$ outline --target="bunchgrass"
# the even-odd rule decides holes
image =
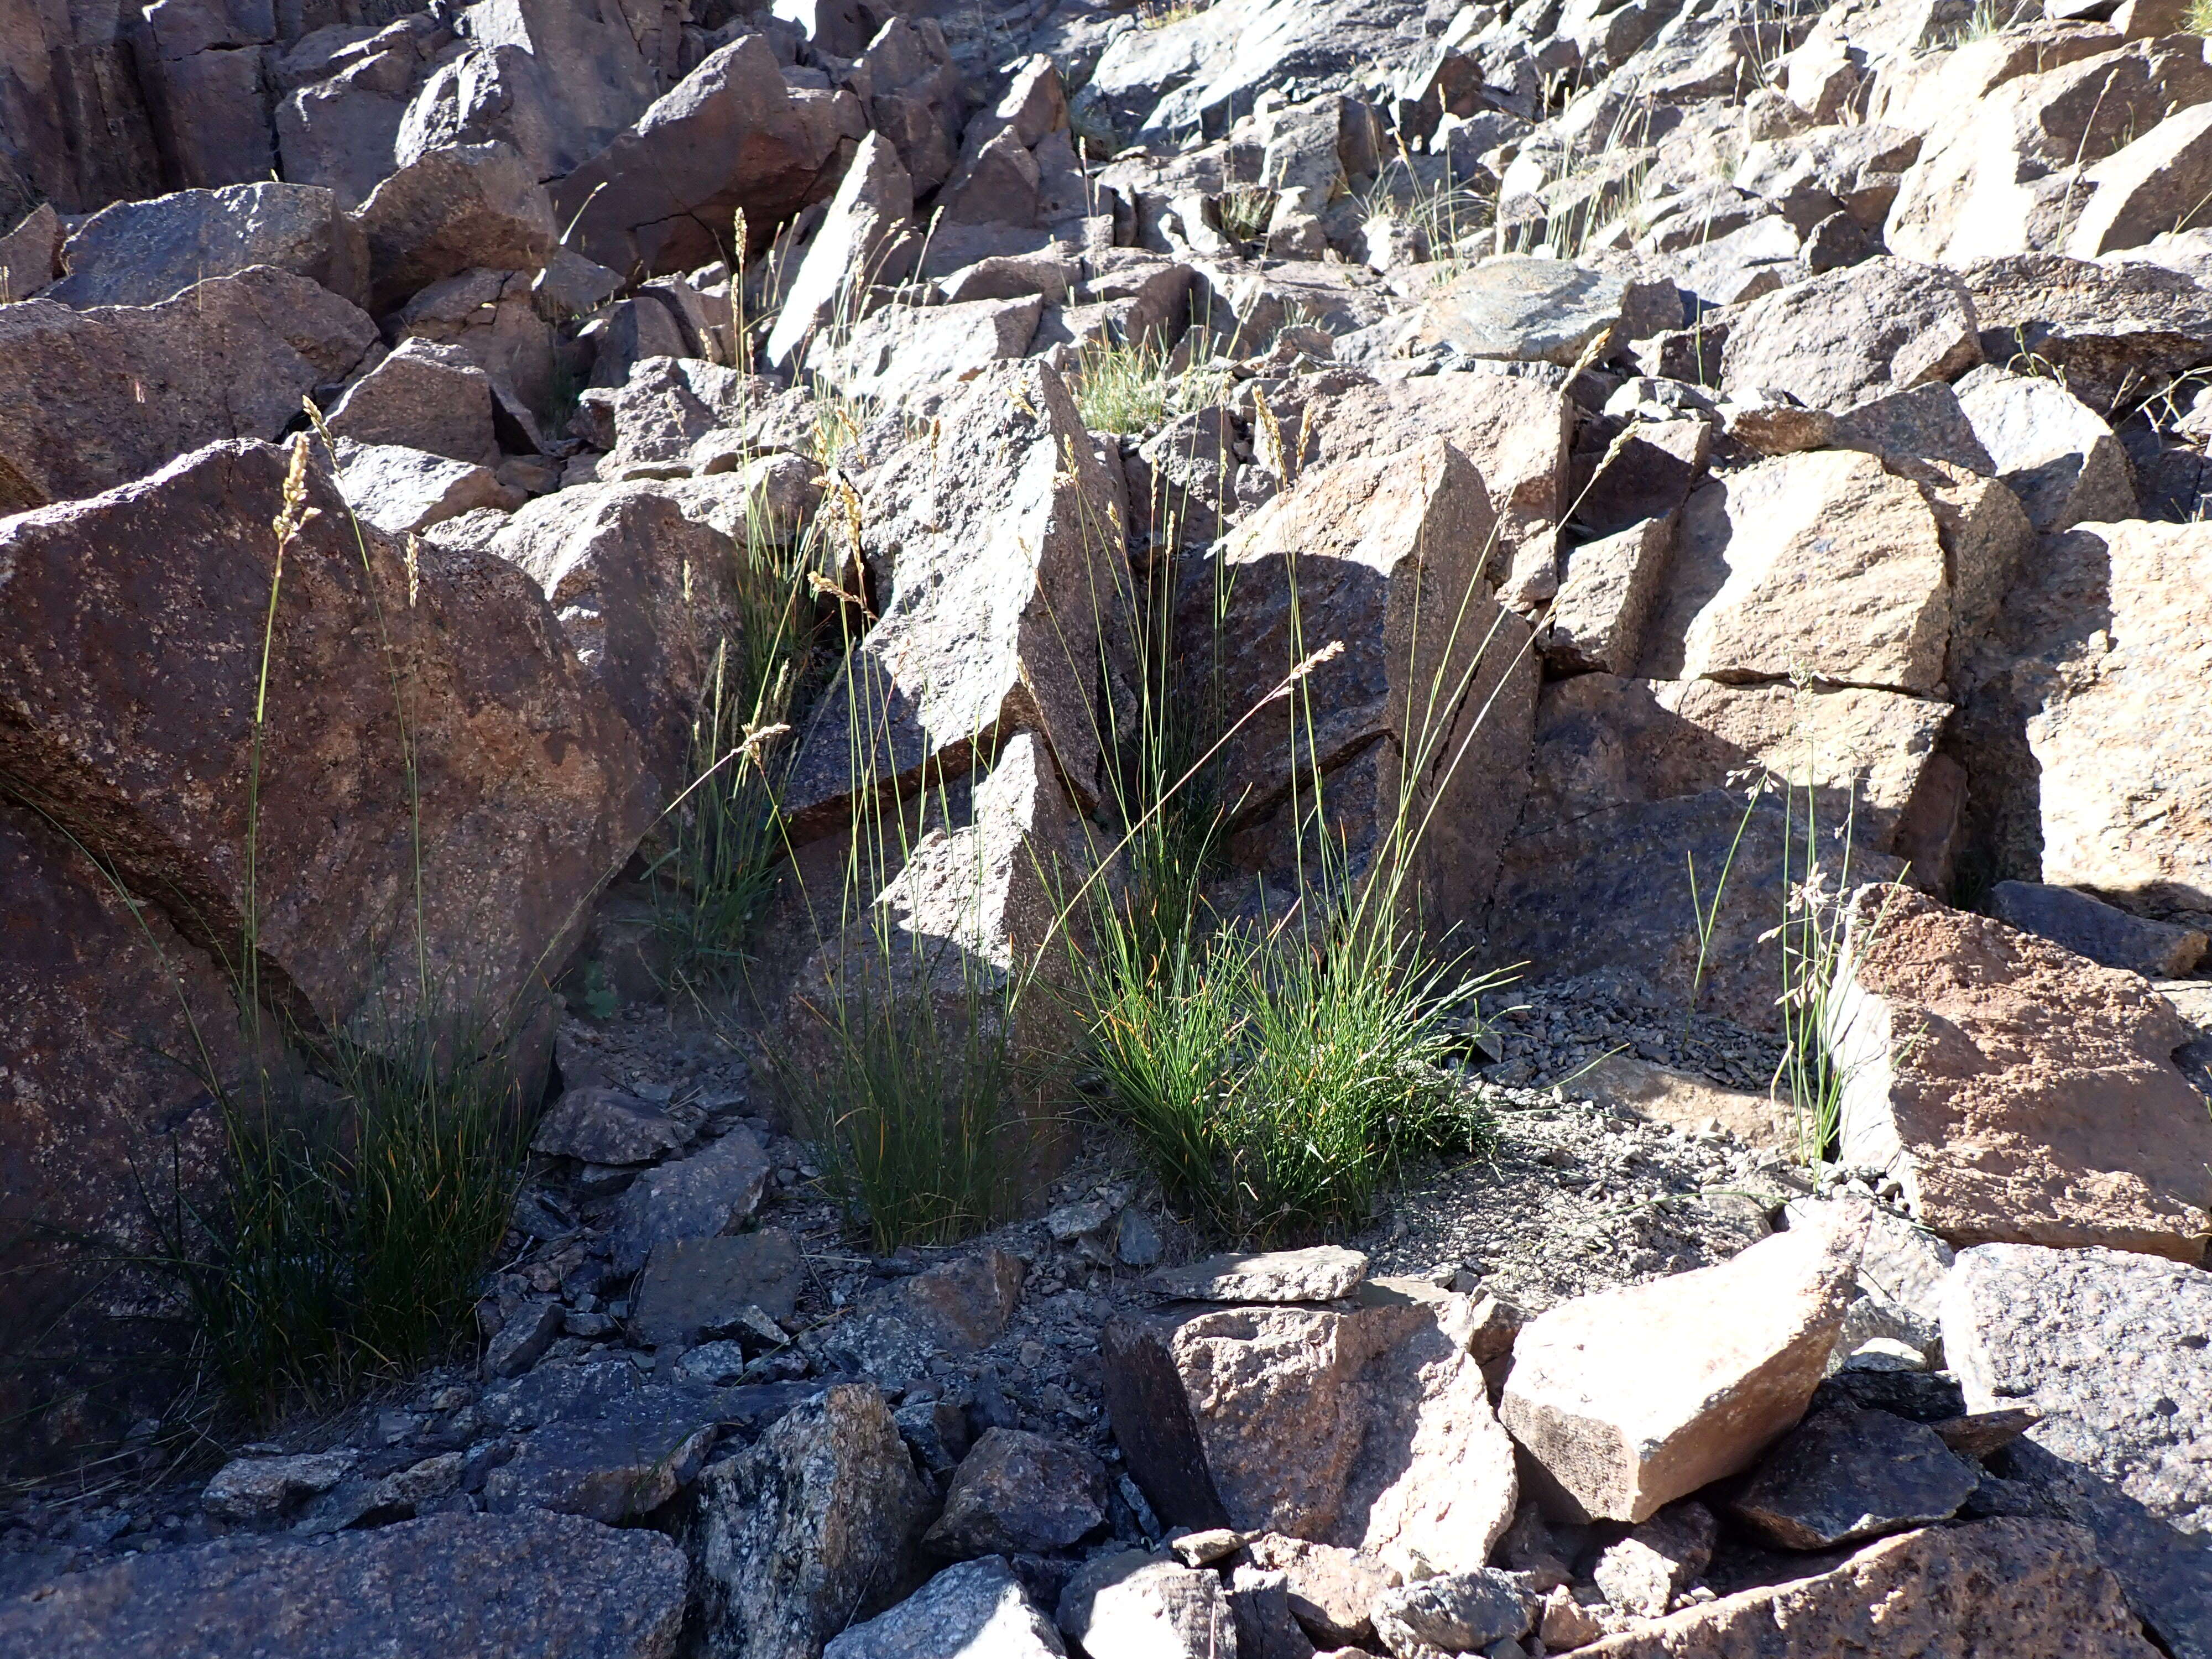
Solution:
[[[1091,431],[1122,434],[1147,434],[1176,416],[1220,403],[1231,386],[1226,362],[1210,349],[1194,348],[1179,358],[1148,336],[1130,341],[1111,340],[1086,343],[1079,347],[1071,385],[1085,425]]]
[[[2188,32],[2202,36],[2212,36],[2212,0],[2191,0],[2185,16],[2185,27]]]
[[[1242,245],[1257,240],[1265,235],[1278,203],[1278,192],[1263,184],[1239,184],[1229,186],[1217,199],[1221,228],[1224,235]]]

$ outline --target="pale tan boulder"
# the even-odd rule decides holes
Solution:
[[[2212,198],[2212,100],[2176,112],[2086,172],[2086,179],[2095,189],[2068,237],[2064,252],[2086,259],[2111,251],[2142,246],[2161,234],[2189,228],[2203,222],[2208,199]]]
[[[1843,1075],[1841,1161],[1854,1166],[1887,1169],[1900,1183],[1909,1212],[1954,1244],[2018,1241],[2054,1246],[2100,1245],[2196,1261],[2212,1231],[2212,1117],[2171,1058],[2190,1036],[2174,1009],[2138,975],[2100,967],[2048,941],[1901,889],[1867,888],[1856,896],[1826,1005],[1826,1046]]]
[[[1551,1483],[1546,1499],[1571,1516],[1638,1522],[1711,1481],[1741,1470],[1802,1415],[1820,1377],[1853,1290],[1864,1217],[1855,1225],[1800,1228],[1765,1240],[1725,1263],[1666,1279],[1579,1297],[1554,1308],[1522,1328],[1498,1410],[1507,1430]]]

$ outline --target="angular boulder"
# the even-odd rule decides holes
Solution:
[[[1549,1483],[1538,1498],[1571,1517],[1643,1522],[1671,1501],[1747,1467],[1802,1414],[1820,1381],[1849,1299],[1864,1224],[1855,1227],[1798,1229],[1765,1240],[1726,1262],[1664,1279],[1577,1297],[1540,1316],[1521,1329],[1498,1410],[1502,1422]]]
[[[902,244],[913,215],[914,185],[893,146],[879,133],[871,132],[860,143],[784,296],[764,348],[767,362],[776,367],[793,359],[809,337],[829,323],[850,321],[872,284],[896,283],[912,269],[913,249]]]
[[[1909,1213],[1957,1245],[2015,1240],[2051,1246],[2100,1245],[2197,1261],[2212,1231],[2212,1117],[2172,1057],[2191,1037],[2173,1008],[2138,976],[2100,967],[2051,943],[1900,888],[1866,888],[1855,896],[1826,1006],[1826,1044],[1842,1076],[1841,1159],[1855,1167],[1887,1169],[1901,1185]]]
[[[1771,387],[1788,392],[1806,405],[1840,411],[1876,392],[1954,378],[1981,360],[1978,326],[1971,296],[1956,274],[1942,267],[1882,257],[1795,284],[1753,302],[1731,320],[1723,358],[1723,385],[1729,390]]]
[[[1949,1519],[1982,1481],[1981,1469],[1953,1451],[1931,1427],[1839,1401],[1814,1413],[1780,1442],[1730,1505],[1735,1513],[1766,1537],[1786,1548],[1819,1551]]]
[[[610,1264],[618,1275],[636,1271],[656,1247],[686,1240],[719,1237],[750,1219],[761,1200],[770,1171],[769,1159],[757,1134],[743,1127],[733,1129],[703,1151],[645,1172],[623,1195],[610,1244]]]
[[[1190,1569],[1136,1550],[1106,1555],[1087,1564],[1068,1581],[1057,1608],[1058,1626],[1092,1659],[1237,1659],[1240,1653],[1232,1608],[1218,1575],[1209,1570]]]
[[[1322,1245],[1297,1250],[1207,1257],[1182,1267],[1158,1270],[1146,1281],[1157,1291],[1176,1299],[1232,1304],[1291,1304],[1332,1301],[1352,1295],[1366,1278],[1370,1259],[1362,1253],[1338,1246]]]
[[[2136,517],[2136,502],[2126,458],[2107,423],[2060,383],[2038,376],[2015,374],[1986,363],[1961,378],[1956,388],[1959,403],[1995,473],[2016,495],[2039,534],[2063,531],[2085,520],[2116,520]]]
[[[2042,936],[2102,965],[2133,972],[2156,981],[2188,974],[2203,959],[2208,945],[2207,934],[2198,930],[2138,917],[2072,888],[2014,881],[1996,883],[1988,894],[1989,912],[2010,927]]]
[[[2067,234],[2064,252],[2090,259],[2111,251],[2141,246],[2160,234],[2186,229],[2201,223],[2212,192],[2212,102],[2204,102],[2168,116],[2148,131],[2087,169],[2084,177],[2094,191]]]
[[[509,146],[492,143],[449,146],[428,151],[384,179],[353,216],[368,240],[371,309],[380,313],[395,308],[430,284],[470,270],[534,270],[543,265],[559,234],[551,209],[534,173]]]
[[[948,1559],[1006,1553],[1039,1553],[1073,1548],[1106,1524],[1106,1478],[1097,1461],[1062,1440],[1018,1430],[994,1427],[986,1431],[954,1472],[943,1512],[922,1538],[925,1547]]]
[[[1431,295],[1400,349],[1415,351],[1440,345],[1468,358],[1548,362],[1565,367],[1603,356],[1620,325],[1627,284],[1603,271],[1549,258],[1506,253],[1486,260]]]
[[[1018,1259],[995,1249],[949,1261],[873,1292],[824,1337],[825,1351],[842,1365],[902,1389],[927,1374],[933,1358],[975,1353],[996,1340],[1018,1304],[1024,1268]]]
[[[2110,416],[2130,395],[2158,385],[2212,358],[2212,294],[2188,276],[2148,262],[2112,264],[2030,252],[1977,263],[1962,270],[1982,329],[1984,354],[1991,362],[2006,363],[2017,355],[2030,355],[2054,368],[2065,387],[2092,410]]]
[[[992,364],[1023,357],[1030,350],[1045,305],[1041,295],[1007,299],[974,299],[933,307],[896,304],[874,313],[839,339],[808,352],[808,367],[846,394],[891,403],[927,394],[941,394],[946,386],[969,380]]]
[[[333,447],[336,480],[349,509],[363,524],[388,537],[404,538],[470,512],[487,508],[503,510],[518,504],[519,495],[501,485],[490,468],[395,444],[357,443],[340,438]]]
[[[367,240],[327,188],[272,181],[181,191],[149,200],[117,202],[95,214],[71,234],[62,252],[67,273],[41,296],[77,307],[155,305],[206,279],[237,274],[254,266],[274,266],[315,282],[357,306],[368,299]]]
[[[949,1652],[982,1659],[1065,1659],[1066,1649],[1054,1622],[1037,1608],[1004,1559],[992,1555],[945,1569],[898,1607],[835,1636],[823,1650],[823,1659],[935,1659]]]

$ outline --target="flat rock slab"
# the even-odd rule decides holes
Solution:
[[[147,200],[118,201],[94,215],[70,235],[64,252],[70,272],[40,296],[78,307],[155,305],[209,277],[229,276],[257,265],[277,267],[321,283],[357,306],[367,300],[367,243],[362,231],[342,212],[332,191],[319,185],[267,182],[178,191]]]
[[[823,1650],[823,1659],[939,1659],[948,1654],[981,1659],[1063,1659],[1066,1650],[1057,1627],[1034,1603],[1002,1558],[992,1556],[945,1568],[906,1601],[878,1617],[836,1636]]]
[[[2155,981],[2189,973],[2204,957],[2208,941],[2204,932],[2138,916],[2072,888],[2018,881],[1996,883],[1988,894],[1990,913],[2011,927],[2043,936],[2104,966],[2125,969]]]
[[[1521,1330],[1498,1412],[1508,1430],[1557,1490],[1542,1495],[1571,1516],[1643,1522],[1670,1501],[1751,1465],[1765,1448],[1801,1416],[1818,1384],[1853,1286],[1863,1225],[1801,1229],[1764,1240],[1727,1262],[1664,1279],[1576,1298],[1540,1316]]]
[[[2061,1522],[2000,1519],[1948,1529],[1927,1529],[1880,1541],[1828,1573],[1719,1598],[1575,1649],[1577,1659],[1757,1659],[1768,1655],[1838,1656],[1878,1653],[1885,1659],[1955,1659],[1959,1656],[2004,1656],[2004,1659],[2155,1659],[2112,1574],[2097,1563],[2093,1540],[2079,1528]]]
[[[722,1423],[719,1400],[708,1389],[643,1387],[610,1401],[595,1411],[572,1413],[530,1431],[509,1462],[492,1470],[483,1488],[486,1507],[495,1511],[536,1509],[584,1516],[611,1525],[641,1518],[664,1504],[699,1471]]]
[[[1158,1270],[1146,1282],[1162,1294],[1183,1299],[1231,1304],[1290,1304],[1334,1301],[1350,1295],[1366,1278],[1370,1260],[1363,1252],[1324,1244],[1304,1249],[1244,1255],[1216,1255],[1182,1267]]]
[[[787,1232],[772,1226],[750,1234],[681,1240],[659,1246],[649,1257],[635,1291],[632,1322],[640,1340],[655,1346],[690,1344],[737,1326],[747,1307],[757,1308],[775,1321],[788,1319],[793,1312],[803,1269],[796,1244]]]
[[[2191,1035],[2169,1004],[2137,975],[2100,967],[2052,943],[1899,887],[1865,889],[1853,900],[1844,947],[1827,1000],[1829,1047],[1843,1073],[1842,1160],[1893,1173],[1911,1215],[1956,1245],[2019,1240],[2054,1246],[2101,1245],[2197,1260],[2212,1230],[2212,1116],[2172,1059]]]
[[[593,1164],[616,1166],[649,1163],[680,1148],[687,1137],[685,1130],[659,1107],[623,1091],[589,1084],[566,1091],[540,1121],[532,1139],[532,1151],[550,1156],[567,1156]]]
[[[1487,259],[1426,300],[1406,349],[1443,344],[1468,357],[1573,365],[1601,341],[1609,340],[1621,322],[1627,283],[1602,271],[1553,258],[1508,254]]]
[[[1950,1449],[1933,1428],[1889,1414],[1839,1404],[1813,1415],[1778,1444],[1732,1505],[1735,1512],[1784,1547],[1813,1551],[1856,1542],[1948,1519],[1965,1503],[1981,1480],[1981,1470]]]
[[[1024,1265],[1006,1252],[991,1249],[963,1256],[881,1289],[865,1297],[853,1316],[823,1334],[824,1349],[833,1359],[892,1389],[906,1388],[926,1374],[930,1360],[942,1355],[975,1352],[996,1340],[1018,1302]]]
[[[580,1518],[532,1512],[507,1516],[447,1515],[337,1536],[321,1544],[240,1539],[138,1556],[58,1579],[32,1596],[0,1605],[0,1651],[59,1659],[108,1659],[123,1652],[180,1659],[456,1659],[459,1655],[527,1654],[550,1659],[665,1659],[674,1653],[685,1609],[687,1562],[674,1544],[652,1531],[612,1529]]]

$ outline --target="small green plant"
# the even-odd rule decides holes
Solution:
[[[1141,29],[1155,30],[1188,21],[1200,15],[1208,9],[1210,0],[1148,0],[1148,3],[1139,7],[1136,15],[1137,26]]]
[[[1198,347],[1179,357],[1147,336],[1133,341],[1107,340],[1079,346],[1073,388],[1085,425],[1095,432],[1145,434],[1182,414],[1218,404],[1225,397],[1231,385],[1227,366],[1209,347]]]
[[[1277,191],[1262,184],[1238,184],[1229,186],[1217,199],[1221,228],[1224,235],[1241,244],[1256,241],[1266,234],[1278,201]]]
[[[2188,32],[2202,36],[2212,36],[2212,0],[2191,0],[2185,16],[2185,27]]]

